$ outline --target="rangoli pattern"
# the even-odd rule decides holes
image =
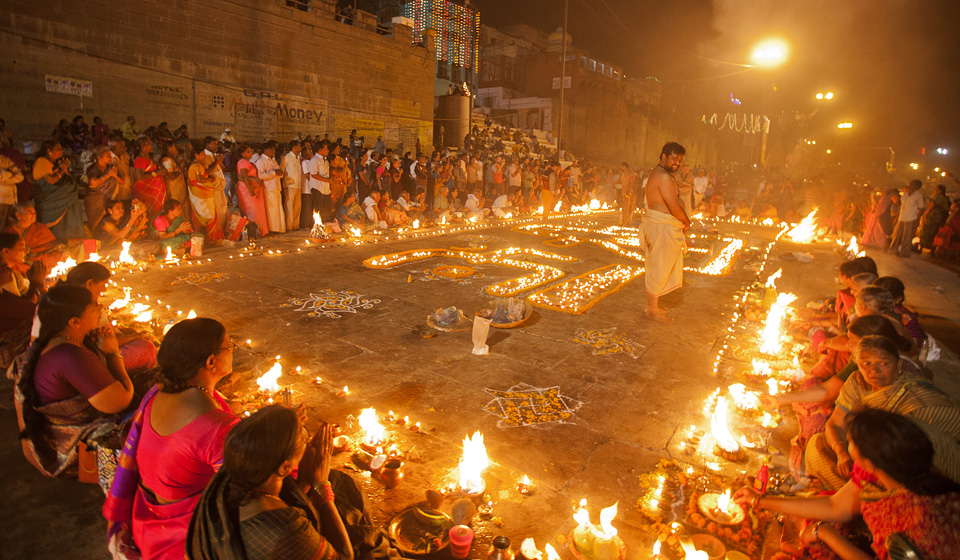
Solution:
[[[578,331],[573,340],[592,349],[592,355],[599,355],[619,353],[625,353],[634,359],[638,358],[646,347],[630,339],[623,333],[618,333],[616,327],[600,329],[583,329]]]
[[[287,303],[281,305],[281,307],[290,307],[297,306],[296,311],[305,311],[311,317],[340,318],[342,313],[351,313],[356,314],[359,309],[370,309],[382,301],[378,299],[370,299],[351,291],[334,291],[327,288],[318,293],[311,293],[307,298],[293,298]]]
[[[484,410],[500,418],[498,427],[516,427],[565,422],[570,420],[583,403],[560,393],[559,387],[537,388],[525,383],[520,383],[504,391],[484,389],[486,393],[491,395],[495,398],[484,406]]]

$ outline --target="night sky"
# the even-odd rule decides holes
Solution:
[[[960,174],[960,9],[954,2],[866,0],[735,0],[660,2],[632,0],[570,0],[570,31],[575,45],[622,67],[635,77],[655,76],[666,84],[684,84],[684,98],[672,102],[693,113],[760,112],[766,90],[766,114],[778,110],[808,114],[820,108],[809,121],[809,135],[823,145],[841,141],[837,122],[853,121],[854,129],[843,132],[843,141],[858,146],[892,146],[896,150],[898,167],[903,169],[908,161],[923,161],[918,148],[927,147],[927,163],[951,168]],[[483,22],[496,27],[521,21],[551,32],[561,24],[563,0],[477,0]],[[752,45],[769,35],[785,38],[793,48],[788,62],[774,70],[744,68],[723,62],[748,63]],[[835,101],[818,105],[814,98],[816,91],[834,91]],[[939,145],[951,150],[947,157],[935,155]],[[739,108],[730,104],[731,93],[744,103]]]

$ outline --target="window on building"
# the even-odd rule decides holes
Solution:
[[[311,0],[285,0],[286,6],[298,9],[305,12],[310,10],[310,6]]]
[[[438,61],[437,66],[437,78],[444,79],[448,79],[450,78],[447,64]]]

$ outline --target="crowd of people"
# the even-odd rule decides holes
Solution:
[[[117,332],[99,299],[110,280],[110,269],[91,261],[75,266],[59,285],[46,289],[46,271],[77,242],[94,237],[106,248],[127,241],[141,254],[183,250],[199,232],[208,243],[313,228],[317,218],[334,230],[400,227],[416,220],[441,222],[543,212],[596,202],[621,203],[621,223],[630,225],[635,208],[651,201],[645,180],[662,195],[665,180],[676,187],[661,214],[796,218],[820,204],[817,181],[806,182],[800,197],[789,180],[762,182],[755,200],[731,199],[725,177],[682,164],[683,147],[665,145],[659,169],[646,177],[623,162],[618,170],[576,161],[566,166],[535,153],[524,138],[490,126],[471,131],[466,152],[403,152],[351,135],[347,141],[307,138],[256,145],[235,141],[229,130],[195,144],[184,126],[171,133],[165,122],[141,132],[132,116],[113,133],[98,117],[90,130],[80,118],[61,122],[29,168],[4,140],[4,181],[16,194],[3,207],[11,218],[0,238],[0,293],[4,364],[10,363],[23,450],[30,463],[49,477],[77,476],[80,445],[123,433],[112,476],[104,481],[109,547],[115,558],[274,558],[387,558],[392,555],[385,534],[371,523],[360,489],[348,475],[330,469],[333,436],[327,423],[308,433],[303,411],[271,405],[240,421],[215,385],[232,370],[234,345],[222,323],[204,317],[173,324],[158,347],[132,332]],[[929,338],[905,300],[907,288],[901,279],[880,275],[872,258],[860,256],[839,266],[843,289],[815,309],[804,311],[793,329],[809,338],[808,351],[819,358],[797,392],[765,397],[767,407],[794,406],[801,430],[793,440],[789,463],[797,480],[812,480],[831,496],[804,498],[771,497],[745,487],[736,496],[743,505],[802,518],[800,557],[833,552],[843,558],[857,558],[856,538],[865,536],[875,554],[885,559],[891,534],[908,540],[928,558],[946,558],[960,543],[960,407],[932,383],[923,362]],[[909,257],[918,229],[921,249],[938,248],[945,229],[958,229],[957,203],[944,207],[944,187],[925,202],[915,181],[899,196],[888,190],[865,213],[841,191],[826,228],[863,233],[863,241]],[[847,523],[858,517],[866,522],[867,535]]]
[[[799,432],[791,441],[790,466],[796,479],[823,492],[812,497],[773,497],[745,487],[734,496],[744,507],[779,512],[798,525],[799,541],[788,542],[782,558],[859,558],[889,558],[890,536],[896,533],[917,549],[921,558],[948,558],[960,542],[960,406],[934,384],[925,362],[928,340],[915,312],[905,303],[905,282],[892,276],[880,276],[874,259],[864,256],[841,263],[839,276],[843,287],[836,295],[803,310],[792,327],[798,337],[808,338],[808,352],[819,358],[796,391],[761,397],[768,410],[791,405],[797,415]]]

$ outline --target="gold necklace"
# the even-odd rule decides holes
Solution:
[[[214,396],[214,394],[209,391],[205,388],[201,386],[195,385],[188,385],[188,387],[198,388],[206,394],[212,399],[219,404],[219,400]]]
[[[78,346],[83,346],[82,339],[75,338],[63,333],[56,336],[74,344]]]

